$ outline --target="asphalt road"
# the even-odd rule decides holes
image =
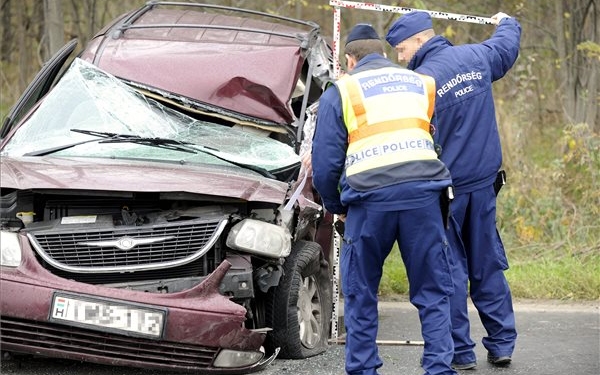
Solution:
[[[485,362],[486,352],[480,342],[484,332],[475,311],[471,308],[472,334],[477,344],[476,350],[479,359],[476,371],[458,372],[467,375],[563,375],[600,375],[600,301],[576,304],[553,301],[544,302],[520,301],[515,304],[517,316],[518,341],[512,364],[506,368],[496,368]],[[382,302],[380,306],[380,354],[385,362],[380,371],[381,375],[422,375],[419,360],[422,350],[418,319],[416,309],[406,302]],[[59,374],[82,375],[175,375],[175,373],[103,366],[73,362],[38,358],[19,360],[5,358],[0,361],[0,374],[37,375],[54,375]],[[277,360],[257,375],[344,375],[344,345],[330,345],[327,353],[305,360]]]

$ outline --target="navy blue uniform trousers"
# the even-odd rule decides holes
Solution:
[[[375,375],[382,364],[376,344],[378,325],[377,295],[384,261],[397,240],[405,266],[410,286],[410,301],[418,310],[424,344],[423,367],[428,375],[457,374],[450,366],[454,352],[451,334],[450,306],[449,299],[453,292],[451,270],[453,263],[445,235],[439,201],[422,208],[398,211],[373,211],[357,205],[349,205],[341,254],[341,281],[344,298],[344,321],[346,329],[346,373],[352,375]]]
[[[452,225],[447,234],[457,265],[454,269],[455,293],[451,298],[453,335],[455,350],[454,363],[463,364],[477,361],[474,351],[475,344],[470,337],[470,327],[467,306],[468,291],[487,334],[481,342],[492,356],[512,356],[517,335],[511,293],[504,272],[508,267],[505,251],[496,228],[496,198],[493,185],[470,193],[456,195],[452,203]]]

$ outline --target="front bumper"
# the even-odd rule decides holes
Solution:
[[[255,363],[248,363],[241,367],[215,367],[215,360],[223,349],[252,353],[260,352],[265,338],[265,332],[257,332],[244,328],[246,309],[219,294],[218,287],[231,264],[224,262],[200,284],[184,292],[169,294],[161,294],[102,287],[59,278],[41,267],[29,249],[24,247],[22,264],[17,269],[2,267],[0,274],[0,345],[3,351],[31,354],[111,365],[189,372],[224,374],[245,374],[260,370],[272,362],[277,353],[268,358],[258,356]],[[154,338],[140,337],[127,331],[116,332],[105,327],[83,325],[51,319],[54,296],[59,293],[102,301],[116,301],[120,304],[159,309],[165,311],[164,327],[160,336]]]

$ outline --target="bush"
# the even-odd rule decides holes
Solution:
[[[508,247],[534,245],[541,243],[555,247],[566,247],[574,251],[585,251],[590,248],[597,247],[600,240],[600,189],[598,188],[600,180],[600,137],[592,132],[588,126],[584,124],[566,126],[556,146],[561,151],[548,163],[548,167],[536,166],[509,173],[508,183],[498,197],[498,222],[504,241],[508,243]]]

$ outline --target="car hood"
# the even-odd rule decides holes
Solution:
[[[105,34],[97,35],[82,53],[81,58],[122,79],[172,93],[248,116],[280,124],[291,124],[295,117],[289,102],[296,85],[306,55],[301,37],[303,30],[237,17],[219,16],[209,13],[194,11],[181,12],[165,9],[152,9],[133,19],[127,18]],[[272,34],[244,31],[239,28],[255,30],[268,29]],[[292,37],[283,37],[286,33]]]
[[[286,183],[257,176],[252,173],[238,172],[214,167],[181,165],[176,164],[129,160],[117,160],[89,158],[31,157],[1,157],[0,162],[2,189],[8,188],[25,190],[30,189],[52,189],[121,191],[152,192],[176,192],[207,195],[218,197],[226,197],[248,201],[256,201],[282,204],[286,196],[287,188]]]

